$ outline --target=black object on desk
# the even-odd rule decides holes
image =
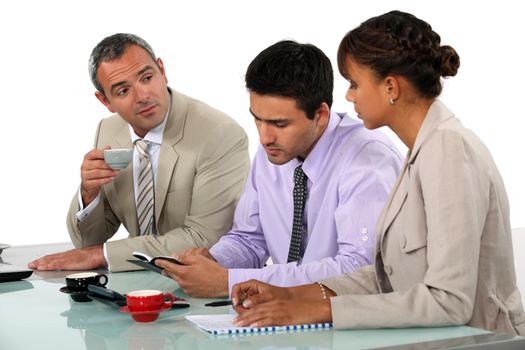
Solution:
[[[161,274],[162,269],[159,267],[149,262],[140,260],[126,260],[131,263],[139,266],[145,269]]]
[[[161,274],[162,269],[155,264],[155,260],[163,260],[171,262],[180,265],[186,265],[172,257],[164,256],[160,256],[152,258],[142,253],[134,252],[133,256],[139,260],[126,260],[129,262],[144,268],[155,272]]]
[[[6,282],[15,281],[27,278],[31,276],[34,270],[29,269],[19,266],[13,265],[0,261],[0,282]]]
[[[106,303],[110,303],[120,307],[126,305],[126,297],[118,292],[112,290],[105,287],[93,285],[88,286],[89,293],[89,297],[93,298],[99,301]]]
[[[212,307],[227,306],[232,305],[232,301],[230,300],[224,300],[220,301],[216,301],[204,304],[206,305],[204,306]]]
[[[61,293],[64,293],[69,294],[72,299],[76,302],[81,302],[79,303],[86,302],[91,302],[92,300],[88,295],[88,291],[84,290],[80,291],[70,290],[68,286],[64,286],[59,289]]]

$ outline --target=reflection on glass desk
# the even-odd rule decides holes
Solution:
[[[195,327],[183,317],[189,314],[207,314],[232,312],[231,307],[204,307],[210,299],[193,299],[184,294],[173,280],[149,271],[110,273],[108,287],[123,294],[136,289],[158,289],[190,300],[191,308],[172,310],[161,313],[159,319],[155,323],[143,324],[134,322],[128,314],[120,312],[117,307],[96,301],[78,303],[71,300],[70,296],[59,291],[64,284],[66,272],[60,271],[53,274],[23,281],[0,283],[0,349],[12,350],[25,349],[84,349],[93,350],[118,349],[275,349],[365,349],[386,347],[396,349],[459,349],[463,348],[474,349],[490,345],[497,349],[525,349],[525,338],[496,334],[469,327],[454,327],[360,330],[338,330],[328,329],[237,335],[211,335]]]

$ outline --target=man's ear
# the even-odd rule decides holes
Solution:
[[[324,127],[328,125],[330,113],[330,109],[327,103],[326,102],[322,102],[320,106],[317,110],[316,112],[317,118],[317,122],[318,126]]]
[[[167,85],[168,81],[165,70],[163,63],[161,59],[162,58],[157,58],[157,60],[156,62],[163,77]]]
[[[104,94],[98,91],[96,91],[95,94],[96,98],[112,113],[115,113],[115,111],[111,106],[111,105],[107,99],[106,98]]]

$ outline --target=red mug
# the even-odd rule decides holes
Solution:
[[[138,291],[133,291],[126,294],[127,308],[128,306],[129,311],[134,312],[155,311],[159,311],[164,308],[173,305],[175,299],[173,295],[169,293],[164,293],[159,290],[136,290]],[[167,297],[170,300],[166,300]]]

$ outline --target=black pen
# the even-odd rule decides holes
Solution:
[[[232,301],[230,300],[223,300],[221,301],[216,301],[204,304],[206,305],[204,306],[216,307],[221,306],[225,306],[232,305]]]

